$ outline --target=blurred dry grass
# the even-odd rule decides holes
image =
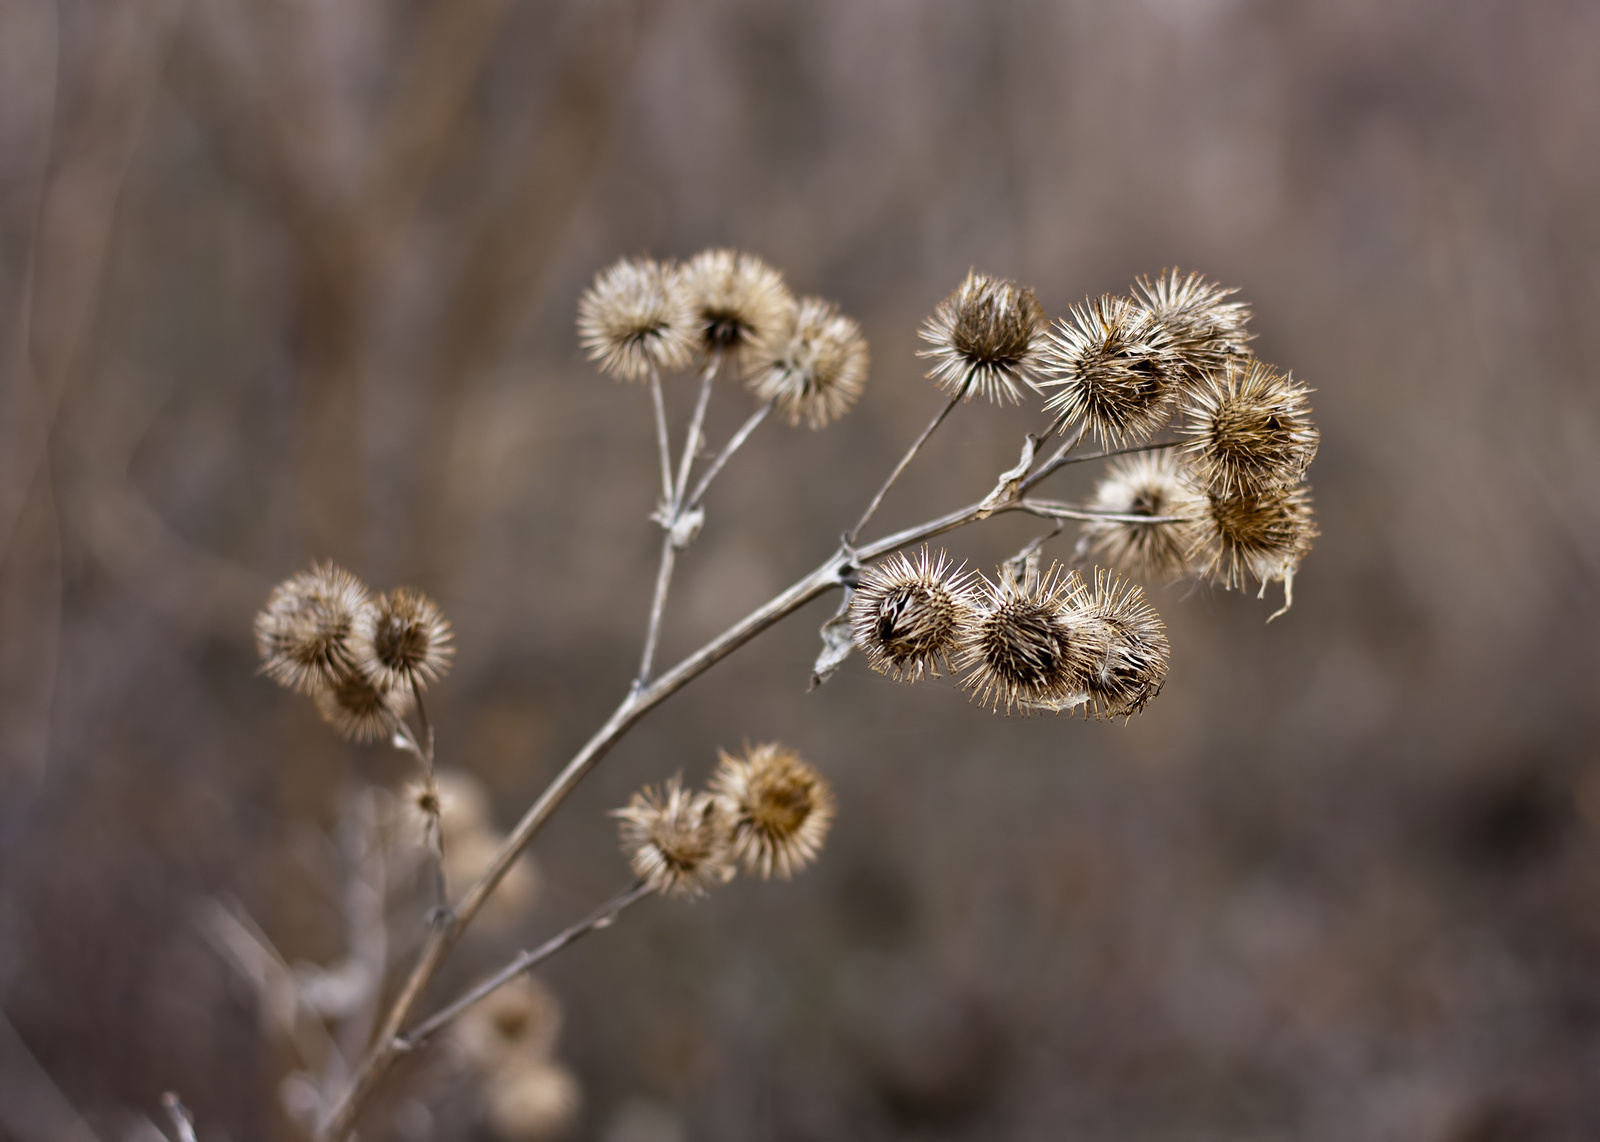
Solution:
[[[830,773],[843,810],[828,854],[793,886],[742,886],[694,909],[650,903],[549,973],[569,1016],[562,1050],[586,1087],[580,1137],[599,1137],[638,1099],[669,1107],[693,1139],[1581,1139],[1600,1134],[1600,759],[1596,755],[1600,557],[1600,12],[1590,3],[998,2],[424,3],[4,0],[0,14],[0,1005],[38,1060],[107,1137],[176,1087],[218,1138],[285,1137],[251,1003],[196,930],[195,907],[212,892],[237,893],[294,957],[337,954],[337,918],[292,856],[304,818],[329,821],[349,781],[397,781],[401,761],[334,743],[306,708],[255,677],[249,619],[271,581],[318,555],[341,557],[377,585],[413,580],[441,599],[459,629],[459,669],[439,695],[440,757],[484,775],[508,821],[610,707],[634,664],[657,540],[646,522],[654,464],[645,402],[581,365],[570,326],[577,291],[617,253],[743,244],[862,319],[876,370],[859,410],[821,435],[768,426],[714,499],[665,633],[670,658],[810,567],[936,402],[913,356],[916,323],[971,264],[1032,283],[1050,310],[1174,262],[1238,285],[1257,310],[1258,351],[1312,383],[1324,444],[1312,475],[1324,534],[1285,621],[1234,595],[1156,591],[1173,636],[1174,674],[1162,698],[1129,727],[988,717],[947,689],[897,689],[855,666],[806,696],[816,623],[802,615],[684,693],[609,759],[537,847],[551,886],[526,934],[552,931],[626,876],[599,810],[678,767],[701,776],[718,746],[782,736]],[[971,498],[1012,455],[1026,419],[966,408],[884,522]],[[953,545],[986,561],[1019,539],[1001,524]]]

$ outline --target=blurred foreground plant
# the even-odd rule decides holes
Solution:
[[[378,595],[335,565],[320,564],[279,584],[256,621],[264,673],[314,701],[324,720],[353,741],[388,740],[417,758],[421,776],[413,794],[433,907],[422,947],[398,991],[380,1012],[386,943],[369,965],[356,1049],[302,1090],[302,1116],[322,1140],[347,1138],[391,1065],[450,1026],[491,1077],[490,1117],[507,1136],[535,1137],[559,1122],[576,1095],[569,1077],[549,1062],[555,1004],[526,979],[531,968],[650,894],[693,899],[745,872],[787,879],[820,853],[836,806],[826,779],[789,749],[768,743],[722,757],[704,792],[685,787],[680,774],[642,790],[615,814],[635,881],[597,910],[419,1021],[412,1013],[448,954],[513,873],[553,811],[622,736],[664,699],[779,620],[834,588],[844,592],[840,609],[824,626],[812,684],[825,682],[857,647],[875,672],[911,684],[954,672],[977,703],[1005,713],[1076,712],[1099,718],[1131,717],[1160,693],[1169,665],[1165,627],[1132,578],[1196,578],[1231,588],[1281,581],[1288,610],[1295,572],[1317,536],[1304,476],[1318,445],[1305,388],[1250,354],[1247,308],[1198,274],[1140,279],[1131,295],[1092,298],[1051,324],[1032,290],[973,271],[923,325],[932,378],[949,396],[827,558],[810,573],[661,674],[653,670],[659,632],[679,556],[705,524],[704,496],[715,478],[774,410],[791,424],[822,428],[848,411],[865,383],[869,356],[857,324],[822,299],[794,300],[777,272],[752,255],[713,249],[680,266],[627,258],[601,274],[579,304],[579,338],[603,371],[649,389],[659,451],[661,555],[638,672],[616,709],[493,850],[453,819],[436,765],[423,691],[450,667],[451,628],[429,598],[406,587]],[[868,542],[860,539],[887,494],[957,405],[975,398],[1013,403],[1040,393],[1050,419],[980,501]],[[956,565],[945,551],[903,550],[987,517],[1013,511],[1035,516],[1049,527],[987,578]],[[719,380],[742,380],[758,406],[718,451],[705,447],[706,414]],[[1042,498],[1035,490],[1065,465],[1115,457],[1088,504]],[[675,456],[662,376],[688,368],[698,374],[694,407]],[[450,900],[452,855],[476,842],[483,855],[466,890]],[[1042,551],[1071,521],[1082,531],[1070,561],[1045,565]],[[506,1062],[505,1042],[540,1026],[533,1061]],[[1092,555],[1111,563],[1085,579],[1079,569]],[[1078,453],[1090,435],[1102,450]]]

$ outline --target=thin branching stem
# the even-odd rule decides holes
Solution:
[[[713,480],[727,462],[771,412],[775,405],[775,398],[768,401],[754,412],[735,433],[703,474],[684,506],[684,511],[692,511],[700,502]]]
[[[609,927],[625,909],[654,891],[647,883],[639,881],[616,895],[585,918],[535,948],[521,952],[506,965],[416,1027],[397,1042],[396,1049],[403,1051],[415,1050],[473,1006],[509,982],[555,954],[590,932]]]
[[[660,627],[675,565],[677,549],[672,530],[668,529],[664,535],[662,549],[639,671],[634,683],[634,693],[642,690],[648,683],[659,636]]]
[[[1063,460],[1057,466],[1068,464],[1085,463],[1124,455],[1155,451],[1183,446],[1184,441],[1165,441],[1148,443],[1071,457]]]
[[[1087,421],[1084,421],[1073,434],[1066,438],[1049,459],[1034,472],[1023,480],[1019,486],[1019,491],[1024,492],[1036,485],[1055,471],[1068,462],[1067,458],[1081,444],[1087,429]]]
[[[680,460],[678,476],[671,500],[673,522],[675,522],[681,508],[695,458],[700,448],[703,425],[714,382],[723,358],[722,351],[714,351],[702,373],[699,393]]]
[[[162,1103],[167,1112],[178,1142],[197,1142],[193,1118],[176,1093],[168,1091],[162,1097]]]
[[[658,369],[652,364],[649,379],[663,486],[662,499],[663,511],[672,502],[674,493],[674,480],[672,470],[670,443],[662,385]]]
[[[852,543],[876,512],[888,492],[927,441],[961,400],[964,390],[958,390],[913,443],[873,498],[861,517],[847,535],[847,542]]]

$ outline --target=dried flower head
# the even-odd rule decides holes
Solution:
[[[1057,389],[1045,407],[1057,411],[1057,426],[1063,430],[1082,417],[1104,447],[1143,440],[1167,422],[1176,399],[1183,370],[1169,334],[1147,309],[1126,297],[1104,295],[1071,308],[1069,318],[1057,320],[1044,341],[1044,387]]]
[[[775,743],[746,748],[743,758],[723,753],[710,785],[723,805],[734,855],[750,873],[787,879],[815,859],[822,847],[835,812],[835,800],[828,782],[796,753]]]
[[[412,700],[410,690],[386,688],[358,672],[353,672],[314,692],[313,701],[322,718],[346,739],[364,743],[386,739],[395,732],[395,720],[409,711]]]
[[[1318,533],[1314,519],[1309,486],[1301,485],[1234,497],[1210,496],[1192,534],[1188,562],[1201,576],[1229,588],[1243,588],[1250,577],[1260,582],[1263,592],[1268,581],[1283,581],[1286,589],[1286,607],[1292,599],[1292,578],[1301,559],[1309,552]]]
[[[760,400],[773,400],[792,426],[804,422],[815,430],[842,416],[852,406],[864,387],[869,365],[868,347],[855,320],[839,314],[836,305],[814,297],[801,300],[789,315],[784,334],[775,338],[770,359],[750,378],[750,387]]]
[[[729,828],[721,803],[713,795],[685,790],[677,775],[659,787],[647,786],[635,794],[626,807],[612,812],[620,821],[620,840],[634,872],[656,892],[669,897],[690,898],[704,895],[708,889],[727,882],[736,872],[729,844]]]
[[[947,664],[956,647],[957,629],[974,607],[971,589],[972,575],[952,566],[943,549],[934,558],[925,545],[914,559],[898,552],[862,572],[850,606],[851,636],[873,670],[897,681],[915,683],[927,676],[938,677],[940,660]]]
[[[1181,577],[1187,570],[1186,559],[1194,520],[1204,509],[1204,500],[1195,492],[1185,468],[1170,450],[1122,456],[1111,463],[1090,504],[1095,511],[1130,517],[1146,517],[1167,522],[1144,522],[1127,519],[1104,519],[1085,522],[1082,528],[1094,554],[1121,571],[1142,578],[1169,580]]]
[[[486,1070],[497,1068],[514,1059],[539,1060],[550,1058],[561,1028],[561,1007],[555,996],[537,980],[523,973],[466,1010],[452,1029],[451,1036],[456,1045],[471,1062]]]
[[[263,610],[257,614],[254,626],[257,649],[263,663],[263,672],[280,684],[302,694],[313,694],[338,682],[355,669],[356,660],[350,641],[355,623],[371,605],[367,588],[353,575],[329,562],[314,565],[275,586]]]
[[[1176,268],[1163,271],[1154,282],[1141,277],[1133,287],[1144,305],[1169,334],[1188,381],[1196,382],[1208,371],[1222,367],[1232,358],[1249,353],[1247,346],[1252,335],[1245,329],[1252,313],[1244,303],[1225,300],[1237,290],[1223,287],[1194,272],[1181,276]]]
[[[565,1135],[580,1105],[580,1087],[567,1068],[547,1060],[517,1060],[494,1072],[484,1087],[485,1108],[489,1124],[496,1136],[506,1142],[544,1142]]]
[[[1092,596],[1086,608],[1090,616],[1103,624],[1108,637],[1107,655],[1088,678],[1086,714],[1102,718],[1131,717],[1159,694],[1168,672],[1170,647],[1160,616],[1149,606],[1140,587],[1116,577],[1112,572],[1096,569]]]
[[[356,616],[349,644],[361,668],[376,685],[396,690],[421,690],[448,671],[454,652],[451,627],[436,604],[420,591],[402,587],[380,595]]]
[[[582,346],[602,370],[625,380],[644,380],[652,370],[673,370],[687,366],[696,346],[697,332],[692,311],[677,268],[648,258],[623,258],[599,275],[592,286],[581,297],[578,308],[578,330]]]
[[[1046,315],[1032,290],[1013,282],[973,271],[935,310],[925,322],[919,335],[933,347],[917,354],[936,361],[928,376],[935,379],[940,388],[966,399],[978,394],[999,404],[1003,398],[1017,404],[1024,384],[1034,387],[1040,339],[1046,324]]]
[[[996,583],[983,579],[984,598],[962,625],[958,634],[960,650],[955,666],[968,672],[962,683],[982,705],[1008,712],[1016,705],[1025,714],[1035,709],[1065,710],[1085,700],[1089,676],[1103,660],[1108,640],[1102,623],[1091,620],[1083,608],[1086,591],[1076,572],[1063,575],[1053,565],[1046,574],[1019,583],[1002,573]]]
[[[1192,392],[1188,422],[1180,431],[1189,438],[1183,449],[1207,490],[1218,496],[1257,493],[1300,482],[1316,453],[1321,436],[1312,421],[1307,389],[1255,358],[1240,358],[1209,374]]]
[[[712,249],[696,255],[682,270],[682,281],[689,301],[698,345],[706,352],[737,352],[748,366],[769,353],[773,342],[783,333],[795,304],[780,274],[757,256],[726,249]]]

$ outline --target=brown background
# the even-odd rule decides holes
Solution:
[[[718,747],[781,737],[834,779],[842,810],[822,863],[789,886],[741,882],[694,908],[651,900],[546,973],[567,1008],[561,1051],[585,1088],[576,1138],[603,1138],[629,1099],[659,1103],[692,1139],[1547,1140],[1600,1135],[1600,774],[1596,754],[1600,548],[1600,9],[1591,3],[928,2],[376,3],[4,0],[0,7],[0,749],[0,1005],[39,1064],[109,1140],[176,1087],[213,1139],[287,1137],[251,996],[197,932],[199,903],[236,894],[293,959],[337,956],[338,919],[292,856],[310,821],[328,825],[353,782],[400,783],[401,759],[336,743],[305,704],[256,677],[249,620],[272,582],[318,556],[337,556],[377,586],[413,581],[440,599],[459,631],[458,667],[433,700],[443,760],[483,775],[507,824],[621,696],[636,657],[656,548],[648,402],[583,365],[571,327],[577,292],[616,255],[739,244],[860,318],[875,354],[870,388],[847,420],[820,434],[768,424],[710,497],[710,522],[682,566],[663,649],[670,661],[816,564],[938,401],[914,356],[918,322],[971,265],[1033,284],[1050,312],[1175,262],[1238,286],[1257,311],[1258,351],[1311,383],[1324,446],[1311,472],[1323,534],[1285,620],[1237,593],[1156,588],[1175,648],[1166,693],[1131,725],[991,717],[946,685],[897,689],[854,662],[825,689],[803,692],[824,605],[795,618],[673,700],[608,759],[536,847],[549,887],[517,936],[547,934],[626,881],[603,810],[674,769],[703,778]],[[981,495],[1037,413],[963,407],[885,510],[890,526]],[[952,550],[987,565],[1030,535],[1016,519],[957,534]],[[713,417],[724,435],[749,406],[730,390]]]

